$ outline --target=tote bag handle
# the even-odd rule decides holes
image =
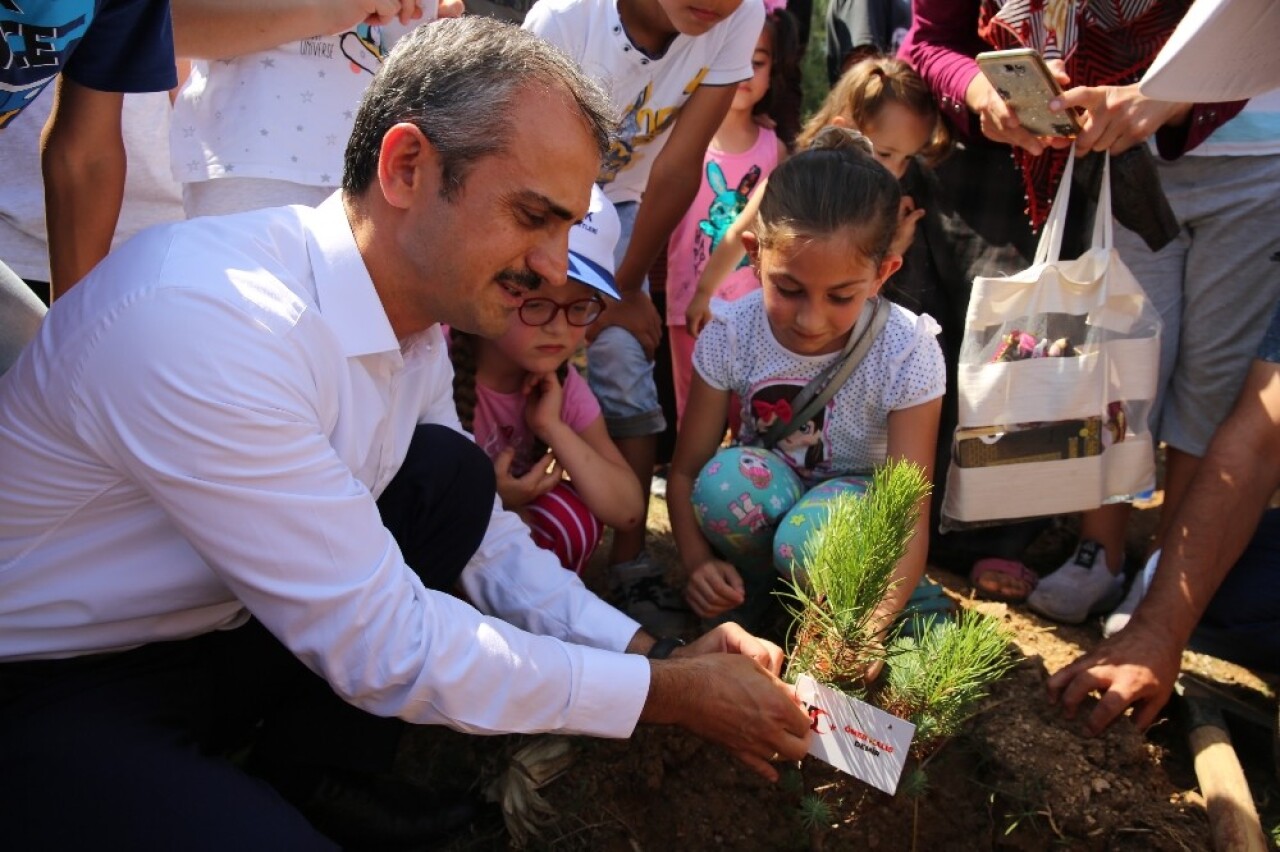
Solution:
[[[1034,259],[1034,264],[1055,263],[1060,260],[1061,246],[1066,224],[1067,211],[1075,162],[1075,143],[1073,142],[1050,213],[1043,230]],[[1103,175],[1095,215],[1091,247],[1111,250],[1113,246],[1113,232],[1110,169],[1110,155],[1108,151],[1104,156]]]

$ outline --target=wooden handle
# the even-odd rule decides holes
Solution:
[[[1227,732],[1215,725],[1201,725],[1191,730],[1189,736],[1194,762],[1194,769],[1206,802],[1215,852],[1267,852],[1268,848],[1253,799],[1242,769]]]

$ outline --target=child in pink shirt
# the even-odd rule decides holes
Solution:
[[[455,368],[454,395],[460,420],[494,462],[498,493],[505,508],[522,516],[536,544],[556,554],[564,567],[580,574],[600,540],[604,525],[633,530],[644,519],[641,486],[610,438],[597,399],[568,360],[580,348],[587,329],[605,307],[599,292],[618,299],[613,280],[613,251],[621,228],[614,208],[596,188],[588,215],[570,231],[568,285],[551,294],[527,297],[504,335],[492,340],[452,331],[451,356]]]

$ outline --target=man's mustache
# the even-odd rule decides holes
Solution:
[[[535,292],[543,284],[543,278],[530,270],[520,270],[508,269],[499,273],[497,277],[499,282],[518,286]]]

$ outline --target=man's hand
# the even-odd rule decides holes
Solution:
[[[616,325],[625,329],[640,343],[648,359],[652,360],[662,337],[663,321],[648,294],[641,289],[624,295],[621,301],[610,304],[601,316],[592,326],[589,332],[589,337],[592,341],[605,327]]]
[[[690,572],[685,591],[686,599],[695,613],[704,618],[712,618],[745,602],[745,590],[741,576],[731,564],[723,560],[712,557],[704,561]]]
[[[739,654],[751,658],[776,677],[780,674],[784,656],[782,649],[774,643],[754,636],[736,623],[728,622],[717,626],[686,646],[677,649],[671,656],[696,656],[704,654],[723,653]]]
[[[1191,109],[1191,104],[1155,100],[1142,95],[1137,84],[1127,86],[1077,87],[1064,92],[1062,96],[1050,102],[1050,109],[1080,108],[1086,111],[1082,120],[1082,131],[1076,139],[1077,156],[1094,151],[1109,151],[1113,154],[1119,154],[1145,141],[1164,125],[1180,123],[1185,120]]]
[[[1062,704],[1068,718],[1073,718],[1086,695],[1096,691],[1102,693],[1101,699],[1089,714],[1085,724],[1086,732],[1092,736],[1099,734],[1132,705],[1135,710],[1133,721],[1141,729],[1148,727],[1169,699],[1181,666],[1181,643],[1159,626],[1142,621],[1136,617],[1117,634],[1101,643],[1092,651],[1056,673],[1047,681],[1051,700]]]
[[[739,653],[712,653],[651,662],[653,678],[641,721],[662,724],[675,724],[732,752],[741,762],[772,782],[779,778],[773,760],[799,760],[807,753],[810,734],[808,717],[797,700],[792,687],[778,680],[756,661]]]
[[[562,472],[553,455],[549,451],[522,476],[516,477],[511,474],[511,467],[515,452],[509,447],[499,453],[494,462],[498,494],[504,507],[510,510],[517,510],[553,489],[562,480]]]

